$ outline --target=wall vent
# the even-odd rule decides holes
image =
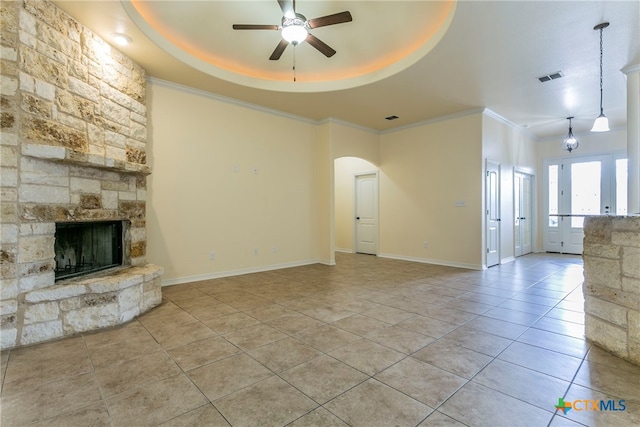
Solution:
[[[536,78],[541,82],[545,82],[563,77],[564,77],[564,74],[560,71],[552,73]]]

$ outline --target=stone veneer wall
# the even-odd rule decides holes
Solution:
[[[146,163],[146,76],[144,70],[47,0],[20,0],[0,2],[1,118],[0,150],[0,261],[1,279],[0,283],[1,349],[10,348],[125,322],[161,302],[160,280],[161,268],[146,264],[146,177],[150,171]],[[83,279],[75,279],[54,283],[54,234],[56,222],[91,221],[98,220],[123,220],[131,223],[124,244],[132,266]]]
[[[587,217],[583,228],[585,232],[583,256],[584,260],[585,280],[583,286],[585,301],[585,322],[587,339],[620,357],[640,365],[640,217]]]

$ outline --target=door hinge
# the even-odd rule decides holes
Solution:
[[[490,251],[489,247],[488,249],[487,247],[486,252],[489,253]]]
[[[565,246],[564,245],[564,242],[560,242],[561,247]]]

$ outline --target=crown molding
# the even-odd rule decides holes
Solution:
[[[147,77],[147,81],[152,84],[169,88],[191,94],[208,98],[217,101],[238,106],[257,111],[282,117],[310,124],[318,125],[319,121],[288,113],[278,110],[246,102],[229,97],[222,96],[208,91],[152,77]]]

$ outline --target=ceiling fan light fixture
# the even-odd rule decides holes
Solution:
[[[295,46],[305,40],[308,34],[308,30],[306,24],[307,21],[305,16],[296,12],[294,16],[287,16],[287,13],[282,19],[282,35],[283,39]]]
[[[302,42],[307,38],[308,32],[304,25],[291,24],[291,25],[283,27],[282,31],[282,35],[283,39],[295,46],[296,45]]]
[[[579,147],[579,142],[573,134],[572,129],[572,124],[571,120],[575,117],[574,116],[566,118],[569,120],[569,130],[567,135],[562,142],[561,146],[563,150],[568,151],[570,153],[574,150]]]

